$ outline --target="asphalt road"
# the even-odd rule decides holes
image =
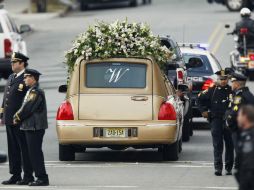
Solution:
[[[178,162],[162,162],[161,155],[155,150],[135,150],[129,149],[123,152],[104,149],[91,149],[86,153],[77,155],[77,163],[66,163],[58,162],[58,145],[55,127],[55,117],[58,106],[64,99],[64,95],[57,92],[58,85],[65,83],[66,71],[63,63],[64,59],[64,52],[71,47],[71,42],[78,34],[86,29],[97,20],[112,21],[117,19],[122,20],[128,18],[129,21],[144,22],[150,24],[155,34],[162,35],[170,34],[179,42],[201,42],[210,44],[210,49],[216,56],[224,67],[229,66],[229,52],[234,49],[233,37],[225,35],[228,31],[224,28],[224,24],[234,24],[239,18],[239,13],[229,13],[224,6],[217,5],[209,6],[205,0],[155,0],[151,6],[140,6],[136,8],[130,8],[118,6],[105,9],[95,8],[86,12],[71,12],[67,17],[59,18],[51,14],[41,16],[15,15],[17,22],[31,24],[36,32],[25,37],[27,42],[31,68],[39,69],[43,74],[40,85],[45,89],[48,103],[48,117],[50,125],[44,140],[44,151],[47,168],[52,186],[38,189],[170,189],[174,190],[180,189],[184,190],[191,189],[237,189],[234,178],[230,176],[217,177],[213,176],[213,158],[210,131],[204,128],[204,123],[196,123],[200,128],[194,131],[194,135],[189,142],[183,144],[183,151]],[[0,142],[1,150],[7,151],[5,131],[3,127],[0,131]],[[8,177],[8,165],[3,163],[0,167],[0,181]],[[0,185],[0,189],[25,189],[28,187],[6,187]],[[254,90],[253,84],[249,83],[250,89]],[[0,92],[0,100],[2,100],[2,92]],[[0,81],[2,86],[5,81]]]

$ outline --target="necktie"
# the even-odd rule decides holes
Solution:
[[[18,74],[14,74],[11,80],[11,82],[13,82],[17,75]]]

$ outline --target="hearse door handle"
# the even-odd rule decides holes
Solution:
[[[131,100],[136,101],[147,101],[148,99],[148,97],[146,96],[133,96],[132,95]]]

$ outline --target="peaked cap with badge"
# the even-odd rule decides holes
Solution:
[[[19,52],[14,52],[12,55],[11,59],[12,63],[14,61],[20,61],[27,62],[29,59],[27,56]]]
[[[229,68],[225,68],[225,70],[221,70],[216,72],[215,74],[219,76],[220,79],[227,79],[231,73],[231,70]]]
[[[232,73],[231,78],[231,82],[238,81],[247,81],[247,77],[241,74],[237,73]]]

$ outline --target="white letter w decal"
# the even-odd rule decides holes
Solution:
[[[111,68],[107,70],[106,73],[106,75],[109,71],[111,74],[111,76],[109,80],[109,83],[114,82],[114,83],[118,82],[125,73],[131,69],[128,68],[123,71],[122,67],[121,69],[111,69]]]

